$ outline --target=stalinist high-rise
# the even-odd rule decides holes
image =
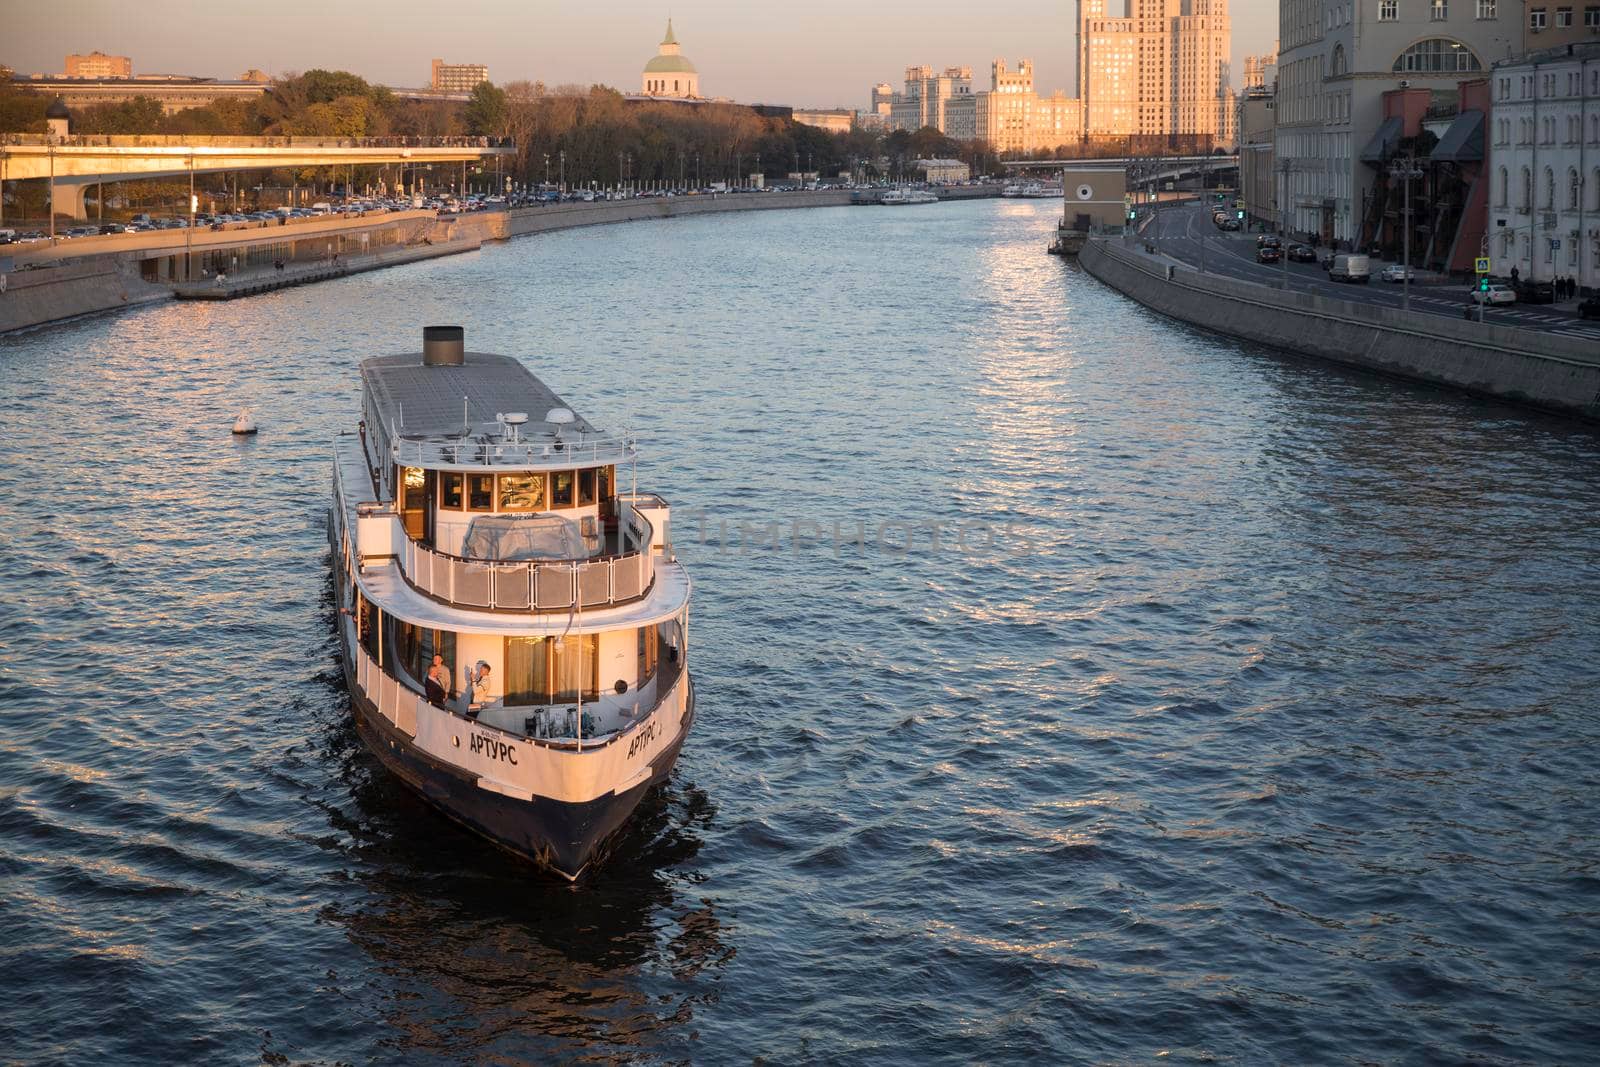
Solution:
[[[1079,45],[1078,86],[1084,134],[1087,138],[1138,136],[1150,138],[1220,136],[1218,99],[1224,89],[1232,33],[1226,0],[1126,0],[1126,14],[1109,15],[1106,0],[1077,0]]]

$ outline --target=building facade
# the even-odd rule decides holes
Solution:
[[[430,87],[435,91],[450,92],[471,92],[478,84],[489,81],[488,69],[486,65],[478,64],[446,64],[442,59],[432,59]]]
[[[1059,91],[1046,99],[1036,95],[1032,60],[1023,58],[1013,66],[1002,59],[992,61],[989,89],[973,92],[970,67],[952,67],[937,75],[927,66],[907,68],[905,92],[893,94],[889,104],[888,128],[912,130],[931,125],[955,140],[985,140],[1002,153],[1022,153],[1076,143],[1082,119],[1078,100]],[[878,103],[881,85],[874,90],[874,105]]]
[[[1077,15],[1079,46],[1078,87],[1084,137],[1092,138],[1180,139],[1190,146],[1209,144],[1230,123],[1221,104],[1228,86],[1228,57],[1231,46],[1231,23],[1226,0],[1128,0],[1126,14],[1111,15],[1104,0],[1078,0]]]
[[[856,113],[853,109],[797,109],[792,112],[793,121],[826,130],[833,133],[848,133],[854,128]]]
[[[1239,199],[1243,200],[1248,220],[1270,229],[1278,229],[1277,188],[1274,164],[1275,116],[1275,100],[1269,88],[1257,86],[1246,89],[1238,107]]]
[[[1385,132],[1397,116],[1384,114],[1383,93],[1396,88],[1426,88],[1439,106],[1453,105],[1461,79],[1487,70],[1494,57],[1515,54],[1521,42],[1520,4],[1495,0],[1280,0],[1280,43],[1276,101],[1279,202],[1287,229],[1323,240],[1358,243],[1378,225],[1371,216],[1376,169],[1385,163]]]
[[[33,76],[17,79],[18,85],[43,94],[60,95],[73,109],[102,104],[118,104],[142,97],[154,100],[161,105],[164,114],[172,114],[185,109],[208,106],[218,99],[235,99],[252,100],[264,94],[269,87],[268,83],[260,81],[227,81],[187,76],[146,75],[133,78],[106,79],[60,78]]]
[[[933,127],[947,133],[948,121],[946,111],[952,98],[970,96],[972,92],[972,75],[970,67],[949,67],[937,74],[928,65],[906,67],[904,78],[904,92],[892,96],[889,125],[891,129],[916,130],[925,127]]]
[[[111,56],[96,50],[86,55],[72,54],[65,57],[63,77],[87,79],[127,79],[133,76],[131,58],[126,56]]]
[[[1576,278],[1586,293],[1600,287],[1600,43],[1587,43],[1538,52],[1495,65],[1490,75],[1488,246],[1495,274],[1507,275],[1514,266],[1522,279]]]

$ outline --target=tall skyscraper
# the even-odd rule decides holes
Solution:
[[[1227,84],[1227,59],[1231,44],[1231,21],[1227,12],[1227,0],[1128,0],[1126,13],[1111,15],[1104,0],[1078,0],[1079,56],[1078,84],[1084,135],[1098,137],[1194,138],[1196,142],[1225,133],[1220,102]]]

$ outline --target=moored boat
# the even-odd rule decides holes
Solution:
[[[461,327],[427,327],[422,354],[381,355],[362,362],[363,409],[358,431],[336,439],[330,532],[343,662],[359,737],[394,776],[458,823],[570,880],[591,871],[647,792],[668,777],[694,718],[693,689],[687,666],[689,578],[671,551],[666,500],[633,490],[635,442],[597,432],[514,358],[466,351]]]

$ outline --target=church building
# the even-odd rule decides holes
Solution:
[[[649,96],[684,99],[700,98],[698,72],[693,63],[682,54],[669,18],[665,36],[659,47],[658,53],[645,64],[642,74],[642,94]]]

